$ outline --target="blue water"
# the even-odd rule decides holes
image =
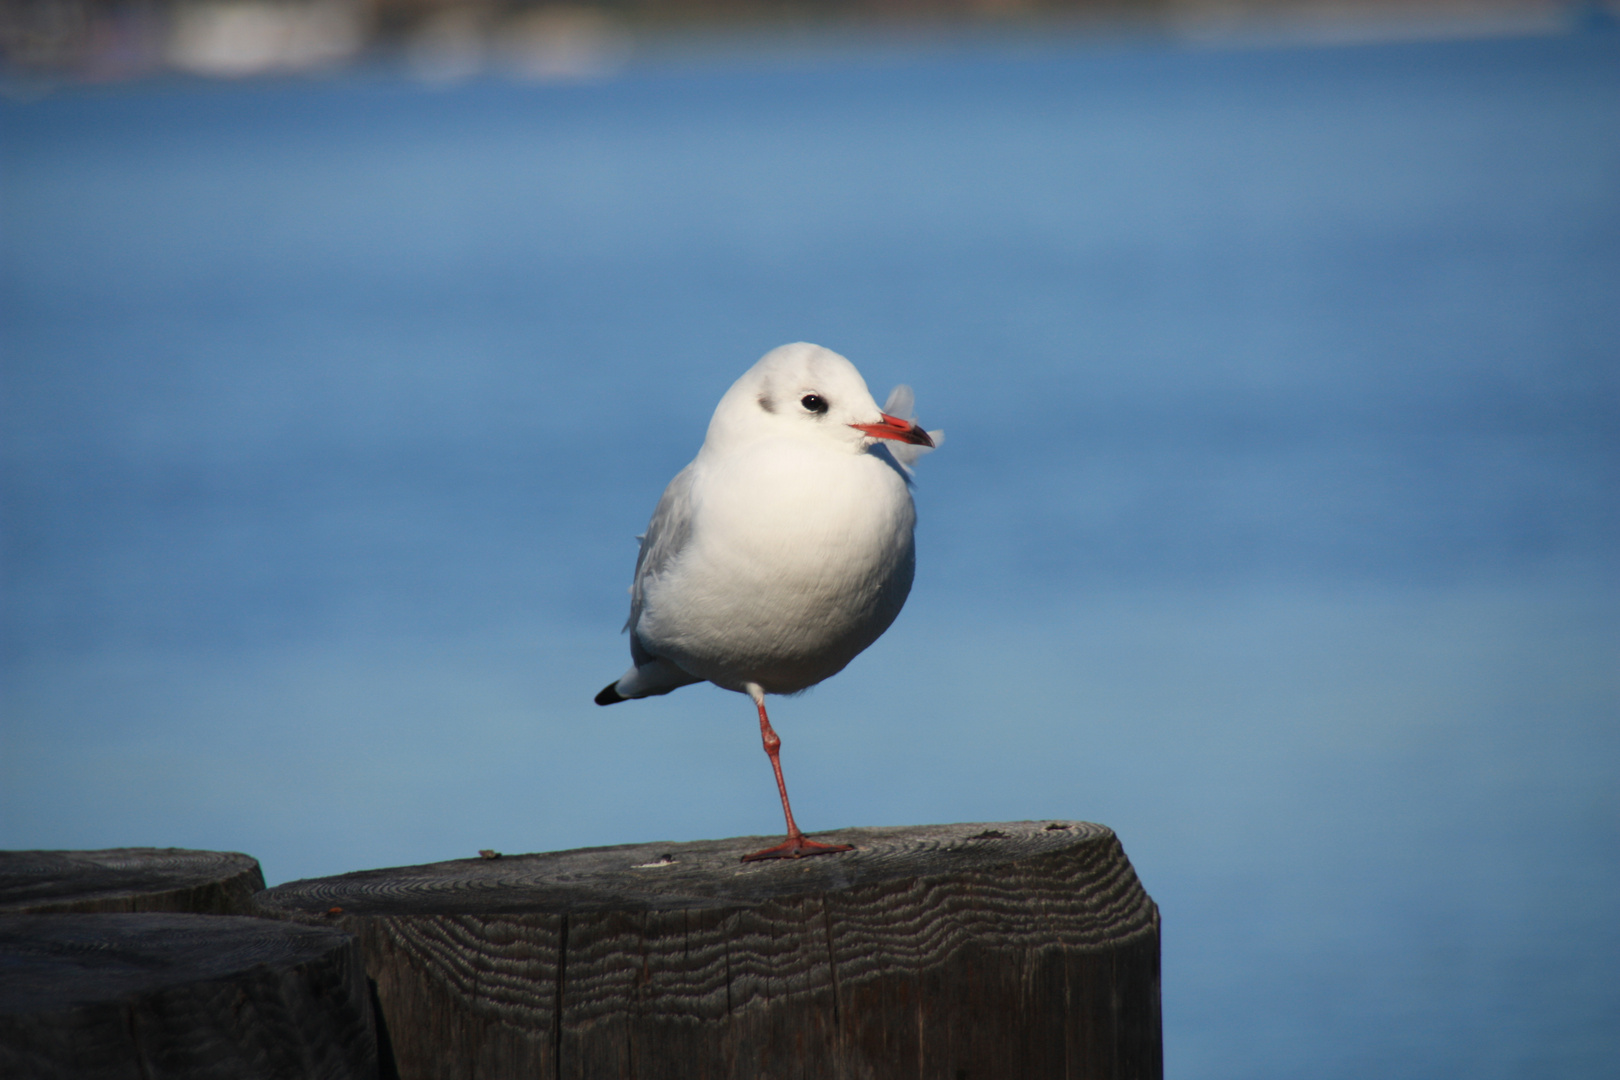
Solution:
[[[84,89],[0,105],[4,589],[0,847],[172,845],[249,851],[276,880],[469,855],[777,831],[780,813],[746,700],[705,686],[604,711],[589,699],[628,662],[621,627],[636,534],[731,380],[772,345],[808,338],[848,354],[881,396],[896,381],[915,385],[921,419],[950,437],[919,469],[920,567],[910,606],[887,636],[834,681],[774,709],[799,818],[810,827],[1079,816],[1114,826],[1163,912],[1168,1072],[1192,1078],[1609,1077],[1620,1073],[1620,36],[1345,47],[1200,50],[1062,40],[861,44],[771,56],[653,57],[597,83],[423,88],[381,70],[322,81]]]

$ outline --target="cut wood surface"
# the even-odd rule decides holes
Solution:
[[[1101,825],[1063,821],[841,830],[827,838],[856,845],[852,852],[793,861],[740,863],[768,838],[637,845],[458,861],[287,883],[259,896],[264,913],[342,926],[359,936],[402,1078],[633,1077],[1089,1078],[1160,1077],[1158,915],[1111,831]]]
[[[87,851],[0,851],[0,915],[60,912],[168,912],[202,914],[252,914],[254,894],[265,887],[258,861],[240,853],[180,849],[123,848]]]
[[[357,1080],[377,1077],[377,1043],[362,960],[353,938],[336,930],[253,918],[171,914],[73,914],[0,915],[0,1075],[10,1080],[57,1078],[128,1080]]]

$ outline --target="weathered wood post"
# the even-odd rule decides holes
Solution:
[[[241,853],[167,848],[122,848],[116,849],[72,851],[31,850],[0,851],[0,914],[87,912],[169,912],[199,914],[252,915],[254,894],[265,887],[258,861]]]
[[[378,1044],[368,983],[356,940],[337,929],[244,917],[263,882],[256,860],[236,853],[141,848],[100,851],[0,851],[0,1076],[8,1080],[374,1080],[378,1074]]]
[[[459,861],[288,883],[259,895],[264,913],[343,927],[359,937],[402,1078],[756,1078],[782,1077],[975,1080],[1161,1077],[1158,915],[1110,829],[1076,821],[839,830],[855,852],[793,861],[742,864],[739,856],[762,846],[762,838],[630,846]]]
[[[145,1080],[373,1080],[377,1075],[377,1045],[364,969],[353,938],[335,930],[243,917],[148,913],[126,914],[73,914],[0,915],[0,1075],[10,1080],[76,1080],[82,1078]]]

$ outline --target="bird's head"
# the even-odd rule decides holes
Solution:
[[[880,439],[929,448],[935,440],[913,421],[886,413],[875,402],[858,370],[846,358],[820,346],[801,342],[778,347],[765,355],[731,387],[718,406],[708,430],[708,442],[730,443],[768,437],[801,438],[843,444],[856,453]]]

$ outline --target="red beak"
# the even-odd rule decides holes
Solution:
[[[936,446],[931,437],[914,422],[901,419],[884,413],[880,424],[854,424],[850,426],[876,437],[890,439],[930,447]]]

